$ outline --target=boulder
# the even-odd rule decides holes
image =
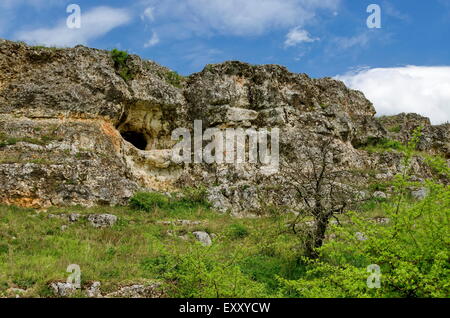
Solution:
[[[377,191],[373,193],[373,197],[377,199],[386,199],[388,198],[387,194],[381,191]]]
[[[112,227],[117,221],[118,220],[117,216],[109,214],[93,214],[88,216],[88,220],[93,227],[98,228]]]
[[[422,200],[426,198],[428,194],[428,190],[425,188],[421,188],[416,190],[411,191],[411,194],[414,199],[418,200]]]
[[[204,246],[210,246],[212,245],[212,241],[211,237],[208,233],[201,231],[195,231],[197,232],[193,232],[193,234],[198,241]]]
[[[102,297],[100,288],[101,284],[100,282],[93,282],[86,290],[87,297],[92,298],[97,298]]]
[[[68,297],[70,296],[77,290],[74,284],[62,282],[52,282],[49,287],[57,297]]]

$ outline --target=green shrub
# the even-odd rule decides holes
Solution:
[[[48,46],[36,45],[38,46],[33,46],[30,48],[37,50],[42,50],[57,51],[63,49],[55,46]]]
[[[215,67],[211,64],[207,64],[204,69],[204,71],[209,72],[213,72],[214,68]]]
[[[9,250],[9,246],[5,244],[0,244],[0,254],[7,254]]]
[[[169,254],[164,254],[156,257],[146,258],[141,262],[141,267],[145,272],[149,274],[149,277],[153,277],[160,278],[174,266],[174,261],[175,261],[174,257]]]
[[[138,192],[130,199],[130,203],[131,207],[148,212],[152,212],[156,208],[166,208],[169,204],[169,198],[164,195],[159,193],[153,192]]]
[[[115,67],[122,67],[126,66],[126,63],[129,57],[128,53],[124,51],[121,51],[117,49],[113,49],[111,52],[111,56],[113,60],[115,63]]]
[[[450,169],[448,165],[447,160],[442,157],[438,156],[427,156],[426,155],[425,160],[428,165],[433,171],[439,175],[446,176],[444,177],[450,178]]]
[[[280,275],[285,265],[285,260],[278,257],[272,257],[265,255],[253,255],[246,258],[242,261],[240,265],[242,272],[254,280],[263,283],[267,286],[268,290],[274,291],[279,287],[279,283],[276,277]]]
[[[388,190],[389,184],[386,182],[380,183],[382,182],[377,182],[369,185],[369,190],[371,190],[373,192],[377,191],[381,191],[384,192]]]
[[[127,62],[129,58],[129,54],[127,52],[118,50],[114,48],[111,52],[111,56],[114,62],[114,65],[119,75],[127,82],[130,80],[132,80],[134,76],[131,71],[127,65]]]
[[[174,71],[170,71],[165,74],[165,78],[168,83],[176,87],[181,88],[184,80],[184,77],[178,74],[178,73]]]
[[[421,201],[407,202],[407,189],[418,184],[410,180],[411,158],[421,135],[420,128],[415,131],[412,139],[405,148],[404,167],[402,173],[396,175],[393,182],[394,194],[392,199],[383,205],[385,214],[390,223],[381,225],[356,213],[349,213],[350,222],[343,226],[335,226],[334,231],[335,239],[331,240],[319,249],[320,260],[305,260],[309,265],[309,269],[303,278],[296,280],[288,280],[280,278],[284,294],[294,294],[298,297],[446,297],[450,294],[450,265],[448,261],[450,254],[448,247],[450,243],[450,186],[437,183],[432,180],[426,180],[427,197]],[[381,272],[381,288],[369,289],[366,283],[368,278],[367,267],[373,264],[379,265]]]
[[[247,237],[250,233],[246,226],[241,224],[236,223],[231,225],[230,225],[228,229],[228,236],[232,239],[241,239]]]
[[[370,138],[366,144],[362,149],[363,149],[370,152],[381,152],[393,150],[402,151],[402,152],[406,151],[406,146],[401,143],[401,142],[387,138]]]
[[[36,281],[34,278],[30,277],[25,277],[21,278],[14,278],[12,282],[20,288],[27,289],[32,287],[35,285]]]
[[[14,138],[10,137],[3,133],[0,133],[0,148],[5,147],[7,146],[16,144],[19,140],[16,138]]]
[[[388,128],[389,132],[395,133],[399,133],[401,130],[401,125],[395,125],[397,126],[390,127]]]
[[[239,267],[232,261],[219,260],[217,255],[221,255],[211,250],[205,253],[205,249],[202,247],[195,249],[184,255],[178,256],[176,260],[176,265],[168,272],[164,275],[167,282],[166,289],[170,297],[193,298],[230,298],[267,297],[266,290],[264,284],[255,281],[243,274]]]
[[[182,196],[181,200],[187,203],[205,205],[209,205],[207,198],[208,194],[207,189],[204,187],[185,187],[182,191]]]
[[[137,193],[130,199],[129,204],[132,208],[149,212],[156,212],[160,217],[179,218],[186,218],[190,219],[194,216],[202,218],[209,216],[214,213],[210,210],[210,205],[206,199],[206,190],[203,188],[184,188],[179,197],[173,196],[172,198],[159,193],[153,192],[149,193],[145,192],[141,192]],[[159,210],[155,211],[156,207]]]
[[[334,229],[338,238],[324,245],[321,250],[321,260],[309,262],[309,269],[306,275],[297,281],[280,279],[284,287],[283,293],[295,293],[295,297],[448,297],[450,293],[450,266],[448,262],[450,255],[448,247],[450,243],[450,187],[436,184],[428,183],[430,194],[426,199],[412,205],[406,205],[399,210],[397,204],[388,205],[386,212],[390,220],[388,225],[382,226],[355,213],[350,220],[356,227],[346,226]],[[365,283],[368,277],[367,266],[377,264],[381,269],[381,289],[369,289]],[[356,230],[364,234],[365,240],[359,240],[355,234]]]

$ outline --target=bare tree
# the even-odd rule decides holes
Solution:
[[[359,193],[355,185],[350,185],[352,174],[349,170],[345,170],[340,164],[342,151],[333,142],[333,138],[328,138],[317,143],[309,142],[303,143],[304,148],[298,152],[300,157],[287,166],[287,186],[295,191],[299,205],[296,209],[297,217],[291,222],[292,230],[297,234],[300,230],[305,241],[306,255],[312,258],[317,258],[317,248],[321,247],[324,241],[327,228],[331,219],[334,218],[339,222],[337,215],[343,213],[352,205],[358,201],[361,201]],[[312,217],[313,221],[303,222],[303,225],[308,224],[310,225],[299,229],[298,226],[302,220]]]

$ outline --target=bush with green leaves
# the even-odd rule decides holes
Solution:
[[[177,256],[174,262],[175,266],[169,268],[164,277],[168,283],[166,285],[166,289],[170,297],[193,298],[232,298],[267,297],[265,284],[254,281],[244,274],[233,259],[220,259],[221,253],[215,252],[213,247],[207,249],[204,247],[198,246],[193,248],[188,254]]]
[[[130,200],[130,206],[136,209],[141,210],[147,212],[152,212],[156,208],[166,208],[169,204],[169,198],[162,194],[155,192],[137,192]]]
[[[181,88],[184,80],[184,77],[178,74],[178,73],[174,71],[170,71],[165,74],[165,76],[166,82],[178,88]]]
[[[118,50],[119,49],[113,49],[111,52],[111,56],[114,62],[114,65],[120,76],[127,82],[132,79],[133,79],[133,75],[130,69],[127,65],[127,62],[129,58],[129,54],[127,52]]]
[[[199,217],[206,217],[212,213],[210,210],[210,205],[206,199],[206,190],[202,188],[185,188],[178,195],[169,196],[156,192],[137,192],[129,201],[129,205],[134,209],[149,212],[161,214],[165,217],[187,218],[191,218],[194,212]]]
[[[206,188],[202,186],[198,186],[200,187],[187,187],[183,188],[182,192],[182,196],[181,200],[187,203],[205,205],[209,205],[208,198],[207,200],[208,193]]]
[[[448,297],[450,293],[450,266],[449,262],[450,230],[450,187],[428,182],[429,195],[422,201],[411,204],[404,203],[399,209],[398,204],[390,202],[384,206],[390,223],[383,226],[354,213],[350,217],[351,225],[334,228],[336,239],[324,245],[320,251],[321,259],[316,261],[307,261],[309,268],[306,276],[299,280],[293,281],[282,280],[285,293],[295,293],[297,297]],[[381,289],[369,289],[365,283],[368,277],[367,266],[377,264],[381,269]],[[363,240],[360,235],[355,235],[356,231],[362,233]]]
[[[450,180],[450,168],[448,164],[446,159],[440,156],[429,156],[429,155],[424,158],[426,162],[433,171],[433,172],[439,176],[441,176]]]
[[[237,223],[233,223],[235,224],[230,225],[228,229],[228,236],[232,239],[241,239],[247,237],[250,233],[248,229],[245,225]]]
[[[448,297],[450,293],[450,247],[450,186],[427,180],[425,184],[429,195],[421,201],[408,201],[407,189],[419,185],[411,181],[410,173],[410,161],[421,132],[416,132],[412,140],[408,143],[405,153],[404,170],[394,178],[393,185],[395,192],[392,199],[382,204],[389,224],[380,224],[357,213],[348,213],[348,223],[333,228],[335,238],[319,249],[320,258],[316,260],[305,259],[308,269],[306,275],[298,280],[279,279],[283,286],[282,294],[298,297]],[[373,263],[381,268],[381,288],[369,289],[366,283],[368,276],[367,267]]]
[[[371,152],[382,152],[395,150],[398,151],[402,151],[402,152],[406,150],[406,146],[400,142],[396,140],[394,140],[387,138],[383,138],[379,139],[377,138],[373,138],[375,139],[370,139],[367,144],[362,148],[365,150]]]

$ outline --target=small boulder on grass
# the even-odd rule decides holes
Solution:
[[[208,233],[201,231],[197,231],[192,233],[194,234],[194,235],[197,240],[204,246],[210,246],[212,245],[212,241],[211,237]]]
[[[98,228],[112,227],[117,221],[118,220],[117,216],[109,214],[92,214],[88,216],[88,220],[91,224],[93,227]]]
[[[49,286],[55,295],[55,296],[62,297],[68,297],[72,295],[76,290],[76,288],[74,284],[63,282],[52,282]]]
[[[96,281],[97,282],[93,282],[86,290],[86,293],[89,298],[98,298],[102,297],[100,288],[101,284],[100,282]]]
[[[421,189],[413,190],[411,193],[412,197],[417,200],[423,200],[427,197],[428,193],[428,190],[425,188],[419,188]]]
[[[387,194],[381,191],[377,191],[373,193],[373,197],[377,199],[386,199],[388,198]]]

